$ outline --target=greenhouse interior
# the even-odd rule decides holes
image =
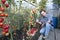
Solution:
[[[0,40],[60,40],[60,0],[0,0]]]

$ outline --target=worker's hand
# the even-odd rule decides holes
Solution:
[[[50,23],[53,21],[49,20],[46,22],[50,24]]]
[[[45,25],[45,23],[40,26],[42,27],[46,26]]]
[[[39,22],[35,22],[41,25],[43,23]]]
[[[40,21],[39,24],[42,24]]]
[[[39,22],[38,18],[37,20],[36,18],[36,22]]]
[[[36,23],[41,24],[43,23],[39,22],[38,18],[36,21]]]

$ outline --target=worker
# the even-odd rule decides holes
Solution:
[[[40,26],[42,27],[40,31],[41,35],[46,35],[42,38],[47,38],[50,30],[52,27],[53,29],[52,24],[52,17],[49,13],[48,15],[47,12],[43,9],[41,9],[40,14],[41,14],[41,18],[37,19],[36,22],[42,25]]]

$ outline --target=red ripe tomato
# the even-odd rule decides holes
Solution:
[[[7,24],[5,25],[3,25],[3,29],[9,29],[9,25]]]
[[[31,30],[31,34],[33,34],[36,30],[37,29],[33,28]]]
[[[4,32],[7,33],[9,32],[9,29],[3,29]]]
[[[4,18],[0,18],[0,22],[3,22],[4,20]]]
[[[3,5],[6,1],[7,0],[2,0]]]
[[[4,12],[4,8],[2,7],[0,7],[0,11]]]
[[[5,14],[5,17],[8,17],[8,14]]]
[[[10,7],[9,6],[9,4],[5,4],[6,8]]]
[[[0,27],[4,26],[3,25],[3,23],[0,23]]]
[[[1,26],[0,26],[1,29],[3,27]]]
[[[6,15],[4,13],[0,13],[0,17],[4,17]]]

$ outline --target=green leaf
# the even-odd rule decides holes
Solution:
[[[1,8],[1,3],[0,6]]]

